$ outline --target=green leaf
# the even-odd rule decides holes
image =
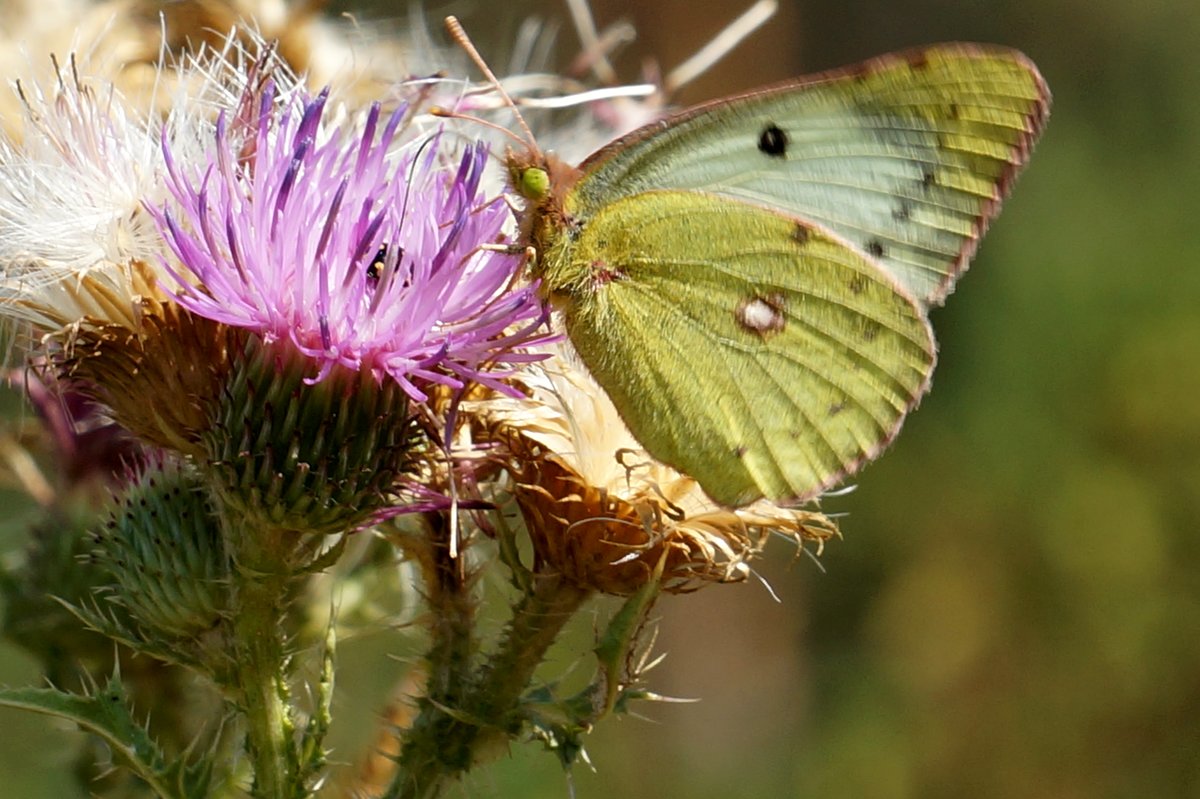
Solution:
[[[331,621],[327,628],[322,658],[322,667],[316,693],[316,707],[307,724],[300,742],[299,762],[300,784],[306,784],[315,779],[326,765],[327,751],[324,746],[324,741],[332,721],[332,706],[334,689],[336,637],[335,624]]]
[[[85,627],[133,650],[164,662],[192,669],[209,676],[216,672],[210,665],[197,656],[197,649],[187,641],[177,640],[165,643],[140,630],[118,605],[104,608],[94,601],[89,604],[76,604],[54,597],[63,607],[83,623]]]
[[[117,675],[93,695],[77,695],[51,688],[0,688],[0,706],[23,709],[72,721],[85,730],[101,737],[113,751],[114,755],[164,799],[201,799],[210,795],[212,766],[205,757],[191,765],[182,760],[169,762],[142,725],[133,718],[126,692]]]
[[[597,719],[611,712],[632,676],[628,664],[636,647],[648,614],[658,596],[663,565],[660,561],[653,579],[626,600],[610,621],[594,650],[602,673],[604,699],[598,710]]]

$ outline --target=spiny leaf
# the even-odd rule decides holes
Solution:
[[[111,610],[107,612],[95,603],[78,605],[55,598],[88,628],[136,651],[164,662],[198,670],[204,673],[211,673],[207,665],[195,657],[193,650],[187,646],[170,646],[157,642],[134,626],[131,621],[120,616]]]
[[[202,758],[192,766],[181,760],[170,762],[142,725],[133,718],[125,690],[118,677],[113,677],[93,695],[77,695],[51,688],[0,688],[0,706],[24,709],[68,720],[103,739],[122,762],[164,799],[201,799],[209,794],[213,766]]]
[[[660,561],[651,580],[628,598],[610,621],[594,651],[602,673],[601,678],[604,682],[603,704],[599,709],[598,717],[602,717],[612,710],[628,677],[628,662],[638,644],[638,639],[650,610],[659,593],[664,562]]]
[[[300,763],[301,783],[306,784],[316,776],[325,765],[327,752],[324,746],[324,740],[332,720],[332,707],[335,671],[335,661],[334,657],[336,642],[335,625],[331,622],[327,628],[322,660],[322,668],[316,696],[316,707],[307,724],[300,743]]]

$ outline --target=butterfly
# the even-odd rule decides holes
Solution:
[[[560,317],[573,348],[648,453],[691,477],[717,502],[736,507],[760,499],[795,503],[817,496],[881,453],[929,386],[937,351],[927,312],[951,292],[1049,116],[1050,93],[1035,65],[1016,50],[972,44],[944,44],[903,52],[693,107],[621,137],[573,167],[529,145],[506,158],[511,186],[525,200],[519,235],[536,255],[529,270]]]

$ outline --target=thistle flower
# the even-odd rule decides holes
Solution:
[[[233,27],[220,43],[154,66],[141,63],[161,53],[158,46],[133,47],[144,27],[161,36],[159,18],[140,8],[147,18],[136,24],[129,18],[78,44],[85,50],[103,45],[106,58],[45,59],[54,68],[49,80],[23,79],[16,84],[17,112],[5,116],[11,130],[0,142],[0,314],[8,326],[31,324],[35,337],[51,332],[59,342],[69,338],[81,323],[91,327],[113,324],[136,330],[144,313],[157,313],[156,303],[167,298],[158,288],[166,245],[148,210],[166,203],[163,149],[164,137],[177,163],[202,162],[212,145],[213,122],[220,110],[254,111],[239,108],[256,84],[270,75],[278,97],[288,97],[300,90],[301,81],[282,59],[278,50],[244,27]],[[150,77],[130,82],[127,58],[153,72]],[[118,10],[112,3],[96,7],[111,16]]]
[[[164,199],[160,135],[111,84],[81,75],[73,61],[56,69],[56,80],[45,86],[39,83],[17,84],[26,120],[18,140],[0,141],[0,318],[5,329],[19,333],[10,340],[26,355],[48,350],[47,364],[70,378],[63,386],[114,408],[116,419],[150,443],[173,446],[187,421],[161,425],[160,418],[175,416],[145,402],[147,384],[144,339],[158,328],[149,322],[162,313],[167,297],[159,290],[156,269],[167,249],[144,203]],[[206,129],[201,119],[198,124],[169,126],[178,133],[179,145]],[[172,363],[168,371],[173,376],[187,371]],[[103,379],[114,373],[121,379],[110,385]],[[167,407],[179,408],[179,394]],[[194,418],[189,426],[202,426],[202,418]],[[128,415],[118,405],[124,398]],[[139,423],[148,412],[150,424]]]
[[[179,305],[197,315],[256,333],[266,342],[283,342],[320,367],[312,380],[321,381],[336,366],[394,379],[416,401],[427,399],[421,383],[460,386],[471,380],[502,389],[495,367],[526,362],[531,356],[515,349],[538,337],[543,311],[532,287],[512,287],[520,263],[515,256],[485,246],[500,241],[508,210],[499,197],[488,201],[479,188],[487,154],[481,146],[468,146],[454,170],[441,161],[439,133],[410,141],[393,153],[407,115],[402,107],[385,119],[376,103],[353,134],[321,125],[328,93],[311,98],[300,95],[277,104],[274,87],[267,85],[250,130],[240,130],[223,115],[217,124],[214,148],[202,170],[178,162],[165,144],[169,189],[176,203],[153,211],[161,231],[183,268],[166,266],[178,285],[170,294]]]
[[[113,417],[147,443],[198,456],[198,437],[207,425],[206,399],[218,394],[227,367],[225,351],[241,347],[221,325],[182,312],[162,290],[162,263],[169,252],[149,209],[170,199],[164,184],[163,140],[167,138],[177,159],[190,163],[200,159],[211,141],[216,108],[235,108],[259,74],[274,75],[282,95],[297,91],[298,81],[263,43],[246,50],[231,33],[224,48],[181,60],[176,67],[161,66],[163,82],[174,86],[176,101],[167,120],[154,122],[125,97],[111,81],[82,74],[73,58],[65,67],[54,61],[56,81],[18,84],[25,120],[24,128],[9,141],[0,142],[0,317],[7,328],[25,335],[12,338],[21,354],[49,353],[48,364],[66,378],[64,387],[105,404]]]
[[[540,570],[561,573],[583,587],[617,595],[630,595],[651,578],[662,560],[664,589],[673,592],[691,591],[707,583],[741,581],[751,573],[747,563],[758,555],[772,533],[796,541],[820,544],[838,532],[833,522],[820,512],[785,508],[761,501],[736,510],[719,506],[705,495],[694,480],[649,457],[630,434],[606,395],[565,351],[524,373],[519,377],[528,394],[521,399],[495,398],[474,406],[486,423],[485,438],[502,443],[512,457],[507,466],[513,478],[513,493],[525,519]]]
[[[121,502],[112,509],[107,523],[90,535],[95,548],[90,558],[110,575],[113,583],[107,590],[111,602],[125,608],[151,639],[157,637],[186,642],[215,627],[226,608],[227,594],[227,566],[219,531],[201,482],[188,466],[170,462],[148,465],[128,476],[129,486]]]
[[[146,265],[161,253],[161,239],[141,203],[156,196],[158,162],[157,138],[111,86],[94,87],[72,65],[58,69],[53,85],[18,84],[26,119],[21,143],[0,141],[0,300],[7,323],[26,322],[42,332],[56,332],[87,317],[133,326],[137,296],[154,296],[153,279]]]

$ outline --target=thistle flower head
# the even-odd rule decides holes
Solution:
[[[125,93],[113,71],[88,71],[89,58],[44,59],[54,70],[49,79],[23,78],[16,84],[20,123],[0,139],[0,315],[8,327],[32,326],[35,341],[48,332],[59,342],[72,337],[79,326],[113,325],[136,330],[144,313],[155,313],[166,298],[158,287],[162,276],[159,267],[167,248],[149,209],[166,201],[162,139],[168,137],[177,160],[195,162],[211,141],[216,108],[234,107],[256,74],[271,73],[283,94],[297,90],[297,80],[266,44],[241,49],[232,33],[225,47],[152,68],[154,91]],[[163,106],[163,120],[154,109]]]
[[[149,465],[129,476],[130,485],[119,505],[114,507],[107,524],[92,533],[92,560],[110,574],[114,584],[110,588],[111,600],[125,608],[136,622],[154,635],[190,640],[214,626],[224,611],[226,599],[224,587],[226,561],[219,530],[201,479],[186,466],[167,461]]]
[[[142,266],[160,251],[159,235],[141,203],[156,193],[157,139],[110,85],[93,86],[71,66],[58,69],[57,81],[48,87],[36,83],[18,84],[26,119],[20,142],[0,141],[0,300],[8,320],[29,322],[43,331],[54,331],[88,316],[129,323],[133,313],[131,296],[154,292]]]
[[[177,283],[172,298],[192,313],[259,334],[265,342],[283,342],[320,367],[315,380],[322,380],[335,365],[396,380],[413,399],[426,399],[421,383],[503,385],[491,371],[497,364],[514,364],[530,358],[512,350],[536,337],[543,313],[533,288],[511,286],[520,263],[514,255],[484,247],[501,240],[508,207],[483,196],[480,185],[487,154],[481,146],[468,146],[456,165],[447,166],[439,134],[400,143],[406,116],[403,106],[385,118],[378,104],[371,106],[360,126],[348,130],[322,125],[328,95],[295,95],[278,102],[269,84],[249,124],[221,116],[207,162],[197,168],[178,162],[165,143],[169,190],[176,202],[154,210],[161,231],[182,267],[166,267]]]

